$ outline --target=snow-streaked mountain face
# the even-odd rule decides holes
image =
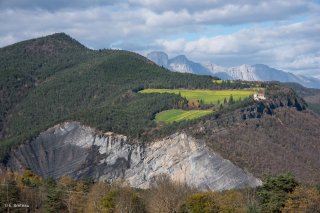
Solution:
[[[295,82],[300,84],[306,87],[313,88],[320,88],[320,79],[299,75],[295,75],[291,73],[276,69],[263,64],[249,65],[246,64],[236,67],[227,68],[210,63],[202,64],[193,62],[189,60],[186,56],[182,55],[169,59],[166,53],[162,52],[152,52],[147,55],[147,58],[153,61],[157,64],[165,67],[173,71],[186,73],[190,73],[204,75],[209,75],[216,76],[224,80],[233,80],[260,81],[270,81],[291,82]],[[167,61],[167,66],[164,66],[164,61]],[[167,60],[163,59],[166,55]]]
[[[181,56],[177,56],[174,58],[169,60],[169,67],[168,67],[170,70],[185,73],[193,73],[193,70],[191,66],[191,62],[183,55],[179,55]]]
[[[231,79],[235,80],[237,79],[249,81],[270,81],[291,82],[295,82],[300,84],[306,87],[316,88],[320,88],[320,80],[315,78],[298,75],[294,75],[294,74],[273,68],[263,64],[249,65],[245,64],[237,67],[225,68],[224,67],[224,71],[220,66],[218,69],[214,69],[218,66],[212,65],[203,65],[212,72],[212,74],[217,76],[223,79]]]
[[[171,59],[168,59],[168,55],[166,53],[162,52],[152,52],[148,54],[147,53],[147,58],[152,61],[159,65],[171,70],[172,71],[184,73],[190,73],[202,75],[212,75],[212,73],[206,68],[201,65],[201,64],[193,62],[189,60],[188,60],[186,56],[182,55],[177,56]]]
[[[174,71],[192,73],[202,75],[212,75],[210,71],[201,65],[201,64],[193,62],[187,59],[186,56],[182,55],[180,55],[178,56],[173,58],[169,60],[169,68]]]
[[[168,61],[169,63],[168,55],[166,53],[162,52],[158,52],[154,51],[156,52],[152,52],[147,55],[147,58],[152,61],[156,63],[157,65],[162,66],[166,68],[168,68]]]

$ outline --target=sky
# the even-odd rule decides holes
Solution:
[[[0,0],[0,48],[19,41],[47,35],[58,32],[65,32],[88,47],[94,49],[110,48],[130,50],[145,55],[151,51],[164,51],[171,57],[182,54],[186,55],[191,60],[204,63],[208,62],[227,67],[236,66],[243,64],[266,64],[270,66],[297,74],[301,74],[320,78],[320,0],[174,0],[34,0]]]

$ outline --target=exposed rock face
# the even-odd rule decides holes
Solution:
[[[212,151],[204,143],[182,133],[178,133],[162,140],[151,143],[147,145],[140,145],[128,143],[126,136],[109,133],[99,134],[93,129],[89,127],[83,126],[76,122],[67,122],[49,129],[41,134],[38,138],[22,145],[12,152],[9,160],[7,166],[12,169],[17,170],[28,167],[38,174],[47,177],[51,176],[57,178],[64,175],[68,175],[77,179],[87,177],[91,177],[97,180],[107,180],[111,181],[120,178],[124,178],[134,187],[147,188],[154,177],[161,174],[167,174],[174,180],[187,183],[196,187],[202,190],[218,190],[260,185],[261,181],[253,176]]]
[[[147,58],[154,62],[160,66],[162,66],[166,68],[168,68],[169,64],[169,62],[168,55],[166,53],[162,52],[155,51],[150,53],[147,56]]]
[[[202,75],[211,75],[212,73],[200,64],[188,60],[186,56],[182,55],[177,56],[171,59],[169,59],[167,54],[163,52],[155,51],[148,54],[147,53],[147,58],[160,66],[162,66],[170,70],[183,73],[192,73]]]
[[[169,68],[170,70],[184,73],[193,73],[201,75],[211,75],[211,72],[210,72],[200,64],[198,63],[193,62],[187,59],[187,57],[183,55],[179,55],[169,60]]]

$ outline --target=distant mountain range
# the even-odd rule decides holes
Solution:
[[[202,64],[191,61],[186,56],[182,55],[177,56],[171,59],[169,59],[167,54],[163,52],[159,52],[155,51],[148,54],[147,58],[152,61],[159,65],[164,67],[172,71],[187,73],[192,73],[202,75],[209,75],[216,76],[224,80],[237,80],[237,79],[249,81],[272,81],[289,82],[293,82],[298,83],[306,87],[311,88],[320,88],[320,79],[299,75],[295,75],[291,73],[276,69],[263,64],[249,65],[245,64],[237,67],[226,68],[212,63]]]
[[[177,56],[171,59],[169,59],[167,54],[163,52],[152,52],[147,55],[147,58],[154,62],[160,66],[162,66],[173,71],[185,73],[191,73],[203,75],[212,75],[212,72],[205,67],[199,63],[196,63],[189,60],[186,56],[182,55]]]

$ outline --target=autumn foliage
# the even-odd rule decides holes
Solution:
[[[155,177],[149,189],[138,189],[130,187],[125,181],[117,181],[112,183],[98,182],[94,182],[90,180],[75,180],[66,176],[62,177],[58,180],[40,178],[28,170],[21,174],[6,172],[0,173],[0,212],[60,212],[111,213],[126,212],[135,213],[160,212],[193,213],[253,213],[276,212],[297,213],[308,212],[312,213],[316,212],[320,212],[320,191],[317,187],[299,185],[292,175],[287,174],[278,176],[267,177],[261,187],[250,189],[245,189],[229,190],[218,192],[201,192],[185,184],[172,181],[168,176],[162,175]],[[14,205],[20,205],[20,207],[11,207]]]

